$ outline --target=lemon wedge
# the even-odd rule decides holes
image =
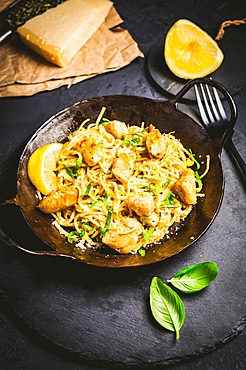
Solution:
[[[59,158],[60,151],[62,148],[63,144],[59,143],[50,143],[39,148],[34,151],[30,157],[28,161],[27,168],[28,175],[30,180],[37,190],[41,192],[44,195],[46,195],[57,188],[57,182],[55,172],[57,162]]]
[[[168,67],[178,77],[186,79],[191,79],[204,77],[218,69],[222,62],[224,57],[223,53],[214,39],[195,24],[188,20],[184,19],[180,19],[170,28],[166,36],[164,48],[164,57]]]

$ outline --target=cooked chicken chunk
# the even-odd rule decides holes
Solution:
[[[189,169],[187,169],[182,173],[180,178],[176,181],[172,187],[172,191],[178,196],[183,203],[192,205],[197,203],[196,188],[196,183],[194,174],[193,170]]]
[[[154,227],[158,225],[159,221],[159,217],[156,212],[154,212],[149,216],[143,216],[144,221],[145,221],[147,226],[152,227]]]
[[[93,166],[97,164],[102,158],[104,154],[103,145],[103,138],[101,135],[95,134],[94,135],[86,136],[77,144],[76,149],[82,153],[84,161],[90,166]]]
[[[137,215],[147,217],[152,215],[154,211],[154,203],[153,196],[147,193],[145,194],[147,195],[134,195],[130,197],[126,200],[126,203],[127,207],[134,211]]]
[[[142,225],[136,219],[128,217],[123,217],[119,222],[114,229],[109,230],[103,238],[102,241],[111,248],[118,251],[120,253],[125,254],[136,251],[136,245],[138,241],[138,237],[142,232]]]
[[[112,167],[112,172],[113,174],[116,178],[118,180],[123,184],[127,183],[129,179],[133,173],[134,169],[134,162],[133,160],[129,160],[129,158],[127,155],[123,154],[120,155],[120,156],[114,159]]]
[[[158,129],[154,129],[153,126],[150,126],[149,128],[149,132],[146,139],[146,146],[148,151],[153,157],[157,158],[161,158],[163,157],[165,153],[166,145],[164,138]]]
[[[124,135],[128,133],[128,131],[125,123],[117,120],[112,120],[114,121],[111,121],[105,125],[105,129],[117,139],[121,139],[125,136]]]
[[[114,159],[115,159],[116,153],[116,149],[114,148],[113,149],[107,150],[106,150],[103,157],[100,162],[100,166],[105,173],[107,173],[110,168],[112,167]]]
[[[42,212],[47,213],[53,213],[67,208],[77,203],[78,199],[78,190],[74,187],[67,187],[61,190],[53,191],[48,195],[41,200],[38,206],[38,207]]]

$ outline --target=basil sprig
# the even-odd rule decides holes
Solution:
[[[176,331],[176,339],[179,339],[179,332],[184,323],[185,317],[185,309],[182,301],[178,294],[170,287],[157,277],[153,277],[150,286],[150,305],[152,314],[156,321],[165,328],[171,331]],[[208,261],[189,266],[176,273],[168,282],[184,293],[195,293],[207,287],[216,277],[218,273],[218,267],[216,263]]]
[[[207,287],[216,277],[218,273],[218,265],[214,262],[203,262],[193,265],[189,266],[183,269],[177,273],[168,281],[174,286],[181,291],[185,293],[194,293],[199,291]]]
[[[179,339],[179,333],[184,323],[185,319],[185,309],[183,303],[181,299],[176,292],[175,292],[167,285],[163,282],[157,277],[153,277],[150,287],[150,305],[152,313],[155,319],[160,325],[169,330],[176,332],[176,339]]]

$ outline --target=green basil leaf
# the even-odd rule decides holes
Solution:
[[[183,269],[177,273],[168,281],[174,286],[181,291],[185,293],[192,293],[197,292],[207,287],[216,277],[218,273],[218,265],[214,262],[203,262],[193,265],[189,266]]]
[[[150,305],[153,316],[158,323],[165,328],[171,331],[176,332],[176,339],[179,339],[179,333],[184,323],[185,317],[185,309],[182,301],[178,294],[172,290],[169,286],[164,283],[157,277],[153,277],[150,287]]]

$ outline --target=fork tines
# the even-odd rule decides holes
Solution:
[[[225,120],[227,119],[227,117],[219,96],[218,92],[216,88],[207,84],[201,84],[203,83],[199,84],[196,84],[194,87],[198,106],[201,116],[202,119],[205,125],[206,124],[216,121]],[[216,110],[215,101],[218,108]]]

